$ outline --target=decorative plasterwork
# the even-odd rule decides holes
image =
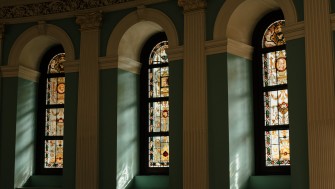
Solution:
[[[192,11],[200,9],[205,9],[207,5],[207,4],[206,0],[178,0],[178,5],[182,7],[183,7],[185,12]]]
[[[85,30],[96,29],[100,28],[102,19],[102,15],[101,12],[93,12],[91,13],[90,13],[82,15],[78,15],[76,21],[76,23],[80,25],[81,26],[81,30]]]
[[[283,30],[285,37],[286,41],[295,40],[293,39],[303,38],[305,35],[305,25],[303,21],[299,22],[295,23],[297,24],[292,25],[288,25],[283,28]]]
[[[70,12],[95,8],[111,5],[133,1],[135,0],[53,0],[55,1],[39,3],[23,5],[13,6],[9,6],[0,8],[0,18],[7,19],[18,18],[23,17],[38,16],[52,14],[62,13],[66,12]]]

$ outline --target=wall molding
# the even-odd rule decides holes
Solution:
[[[20,66],[2,66],[0,67],[1,73],[1,77],[17,77],[31,81],[36,82],[38,82],[40,74],[40,73],[32,69],[26,68],[28,67]]]
[[[116,68],[136,74],[140,74],[140,71],[142,64],[139,62],[130,58],[120,56],[118,57],[100,57],[99,60],[99,68],[100,70],[107,69],[112,69]]]
[[[135,7],[142,5],[156,4],[157,3],[167,1],[165,0],[93,0],[88,1],[86,0],[55,0],[51,2],[44,2],[21,5],[5,6],[0,8],[0,22],[4,22],[7,24],[30,22],[41,20],[51,20],[65,18],[73,17],[74,15],[81,14],[85,12],[93,12],[97,11],[108,12],[120,10]]]
[[[79,66],[80,60],[71,60],[73,61],[66,60],[64,63],[64,72],[67,73],[79,72]]]
[[[334,32],[335,28],[335,13],[331,13],[333,14],[330,14],[331,28]]]
[[[206,53],[206,55],[210,55],[222,53],[228,53],[251,60],[252,58],[253,47],[247,44],[231,39],[226,39],[228,40],[216,40],[206,41],[205,47]]]
[[[299,22],[296,22],[298,23],[292,25],[288,25],[283,28],[283,33],[284,31],[286,41],[288,41],[300,38],[304,38],[305,36],[305,25],[303,21]]]
[[[183,59],[184,53],[184,47],[182,46],[172,47],[168,46],[170,47],[167,49],[166,49],[168,56],[169,61],[172,61],[179,60]]]

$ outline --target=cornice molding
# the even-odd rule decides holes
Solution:
[[[229,39],[225,40],[217,40],[207,41],[205,45],[206,55],[210,55],[222,53],[226,53],[227,52],[231,54],[251,60],[252,58],[253,47],[247,44],[233,40],[234,39]]]
[[[207,1],[205,0],[178,0],[178,5],[184,8],[184,11],[187,12],[203,9],[206,9],[207,5]]]
[[[40,73],[36,71],[29,68],[27,68],[23,66],[2,66],[0,67],[1,71],[1,77],[17,77],[35,82],[39,82],[38,81],[40,74]]]
[[[331,14],[330,15],[331,27],[334,32],[335,28],[335,13]]]
[[[212,40],[210,41],[206,41],[205,46],[206,55],[210,55],[215,54],[223,53],[227,52],[227,40]]]
[[[115,11],[129,8],[133,8],[142,5],[147,5],[154,4],[167,1],[168,0],[55,0],[51,2],[45,2],[35,3],[23,5],[16,5],[10,6],[0,7],[0,22],[3,22],[7,24],[13,24],[29,22],[33,22],[41,20],[52,20],[56,19],[69,18],[75,15],[82,14],[86,12],[94,12],[98,11],[107,12]]]
[[[116,68],[120,69],[136,74],[140,74],[141,65],[142,65],[141,63],[135,60],[125,57],[120,56],[118,57],[100,57],[99,60],[99,69],[111,69]]]
[[[101,12],[91,12],[91,13],[80,15],[77,16],[76,23],[80,25],[81,26],[81,30],[86,30],[99,29],[101,25],[102,17],[102,16]]]
[[[296,22],[298,23],[292,25],[288,25],[283,28],[283,32],[285,36],[286,41],[288,41],[300,38],[304,38],[305,36],[305,25],[303,21],[299,22]]]
[[[67,60],[64,63],[64,72],[67,73],[79,72],[79,60],[75,60],[71,61]]]
[[[175,47],[170,47],[167,49],[166,49],[169,61],[179,60],[183,59],[184,53],[184,47],[182,46],[179,46]]]

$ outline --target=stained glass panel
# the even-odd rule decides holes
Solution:
[[[290,149],[289,134],[289,130],[275,130],[271,131],[265,131],[265,138],[266,158],[266,166],[285,166],[290,165]]]
[[[285,49],[280,51],[276,51],[267,53],[262,55],[263,63],[263,85],[264,87],[268,86],[272,86],[284,84],[287,84],[287,72],[286,67],[287,69],[286,60],[286,53]]]
[[[49,61],[48,69],[47,73],[49,74],[56,73],[64,73],[64,69],[63,62],[65,62],[65,53],[60,53],[56,55],[51,59],[50,63]]]
[[[148,70],[149,74],[148,72],[149,78],[148,77],[149,85],[149,98],[155,98],[164,97],[168,97],[169,95],[169,82],[168,84],[169,76],[169,71],[168,67],[161,67],[157,68],[153,68]]]
[[[45,163],[44,168],[63,168],[63,140],[45,140]]]
[[[279,125],[284,125],[289,124],[288,102],[288,91],[287,89],[285,90],[278,90],[274,91],[264,92],[264,96],[265,116],[265,124],[266,126]]]
[[[152,49],[149,60],[149,65],[157,64],[161,64],[168,63],[168,57],[166,53],[166,49],[168,48],[168,43],[167,41],[163,41],[159,43]]]
[[[47,86],[46,99],[46,103],[47,105],[58,104],[64,104],[65,90],[65,77],[56,77],[54,78],[48,78],[47,81]]]
[[[263,37],[263,48],[266,47],[271,47],[283,45],[286,43],[284,36],[282,32],[282,29],[285,25],[285,21],[283,20],[278,20],[270,25],[266,30]]]
[[[169,167],[169,136],[155,136],[153,137],[149,137],[149,167]]]
[[[168,132],[169,130],[169,102],[167,101],[163,101],[159,102],[155,102],[149,103],[149,132]]]
[[[45,132],[45,136],[63,136],[64,130],[64,108],[54,108],[50,109],[46,109],[46,121]]]

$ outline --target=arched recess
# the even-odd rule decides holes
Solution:
[[[19,36],[13,45],[9,54],[8,66],[13,67],[22,66],[31,70],[38,71],[38,64],[40,59],[48,48],[53,45],[60,44],[62,45],[66,54],[67,61],[71,61],[75,59],[74,47],[70,38],[65,31],[58,27],[54,25],[42,23],[41,23],[28,29]]]
[[[286,22],[286,25],[294,25],[297,21],[297,16],[293,1],[291,0],[227,0],[224,4],[220,10],[216,19],[214,27],[214,31],[213,36],[214,40],[224,40],[228,38],[249,45],[251,44],[251,37],[255,26],[258,21],[266,14],[274,10],[279,9],[283,11]]]
[[[125,57],[139,62],[139,55],[142,47],[145,41],[153,34],[160,31],[164,31],[166,33],[169,43],[169,48],[173,48],[178,46],[179,44],[177,31],[171,19],[166,15],[160,11],[154,9],[146,8],[140,8],[135,12],[129,14],[120,21],[113,31],[109,39],[107,47],[107,57]],[[128,42],[131,41],[131,43]]]

